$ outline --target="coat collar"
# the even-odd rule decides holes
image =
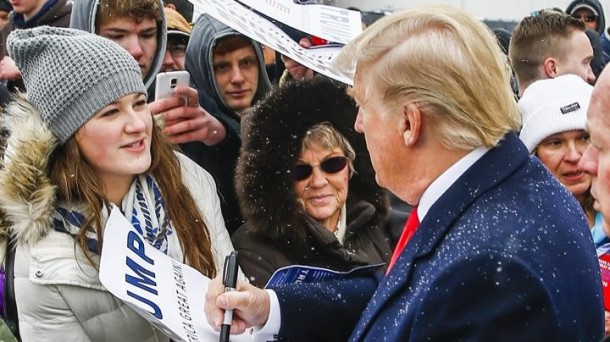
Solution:
[[[52,215],[54,209],[56,189],[51,183],[48,176],[48,166],[51,154],[58,145],[56,139],[43,121],[39,112],[23,95],[18,95],[7,107],[3,117],[2,125],[10,132],[8,138],[2,167],[0,171],[0,246],[4,245],[10,233],[20,243],[32,245],[40,240],[51,229]],[[5,255],[0,253],[0,261]]]
[[[489,151],[471,167],[435,202],[415,233],[392,269],[381,282],[370,303],[376,303],[368,306],[362,317],[366,319],[365,325],[359,328],[355,333],[364,334],[379,313],[392,299],[403,288],[411,283],[412,266],[417,259],[433,253],[435,248],[466,209],[480,196],[516,172],[528,159],[528,153],[525,147],[514,133],[508,133],[500,143]]]

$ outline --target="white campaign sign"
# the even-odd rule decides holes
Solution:
[[[346,44],[362,32],[362,26],[361,15],[359,11],[353,11],[338,7],[317,4],[307,5],[296,4],[293,0],[268,0],[264,1],[256,0],[237,0],[255,10],[296,29],[327,40],[333,42]]]
[[[289,57],[313,70],[326,76],[347,84],[352,85],[352,79],[342,74],[335,71],[331,68],[331,60],[341,49],[337,46],[322,46],[314,48],[303,48],[278,27],[266,19],[244,7],[243,5],[233,0],[189,0],[195,6],[195,12],[206,12],[219,21],[254,40],[268,46],[282,54]]]
[[[172,259],[152,246],[143,238],[123,215],[118,208],[114,206],[105,228],[99,276],[102,283],[109,292],[126,303],[142,316],[174,340],[191,342],[200,341],[219,341],[219,334],[212,329],[205,316],[204,307],[205,296],[210,279],[189,266]],[[251,336],[246,333],[238,336],[231,336],[232,342],[252,341]]]

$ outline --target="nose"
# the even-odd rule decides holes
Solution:
[[[128,52],[134,59],[138,60],[143,56],[144,52],[144,51],[137,36],[133,36],[135,37],[129,37],[125,42],[125,46],[124,46]]]
[[[244,78],[242,72],[242,71],[239,66],[235,66],[232,70],[231,81],[233,83],[242,83],[244,82]]]
[[[127,121],[125,127],[125,131],[128,133],[137,133],[146,131],[147,119],[145,118],[150,117],[150,111],[137,111],[130,109],[126,115]],[[152,118],[149,119],[152,120]]]
[[[576,163],[581,159],[582,155],[578,148],[574,142],[575,141],[570,141],[568,144],[568,149],[565,157],[566,161],[570,161]]]
[[[169,71],[173,71],[176,69],[172,67],[174,66],[174,61],[169,50],[166,50],[163,61],[162,66],[162,71],[166,72]]]
[[[591,144],[586,148],[586,149],[580,160],[579,165],[578,163],[579,168],[591,175],[597,176],[598,162],[598,152],[596,148]]]
[[[362,120],[360,110],[358,110],[356,118],[354,125],[355,130],[360,133],[363,133],[362,126]]]
[[[312,173],[309,185],[309,187],[314,188],[319,188],[323,187],[328,184],[328,180],[327,180],[326,176],[320,168],[318,165],[317,167],[313,167]]]

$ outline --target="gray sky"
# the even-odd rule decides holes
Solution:
[[[561,0],[335,0],[335,5],[343,7],[354,6],[363,10],[386,9],[398,9],[411,7],[424,4],[447,4],[462,8],[480,18],[510,20],[519,20],[535,10],[552,7],[558,7],[564,10],[571,1]],[[610,9],[610,0],[601,0],[607,19]],[[605,20],[608,24],[608,19]]]

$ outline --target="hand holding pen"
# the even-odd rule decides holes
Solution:
[[[248,328],[255,326],[261,326],[265,324],[269,316],[270,302],[270,297],[266,290],[258,288],[239,278],[237,282],[236,291],[225,292],[225,278],[219,274],[209,283],[208,291],[205,298],[205,315],[210,325],[217,331],[221,331],[225,317],[225,313],[228,309],[233,311],[230,329],[230,334],[241,334]],[[228,270],[228,263],[224,268]]]
[[[223,284],[225,288],[224,293],[236,291],[238,270],[237,255],[237,251],[232,251],[225,259],[223,271]],[[231,325],[233,317],[233,309],[225,309],[224,314],[223,321],[221,327],[219,342],[230,342],[230,337]]]

